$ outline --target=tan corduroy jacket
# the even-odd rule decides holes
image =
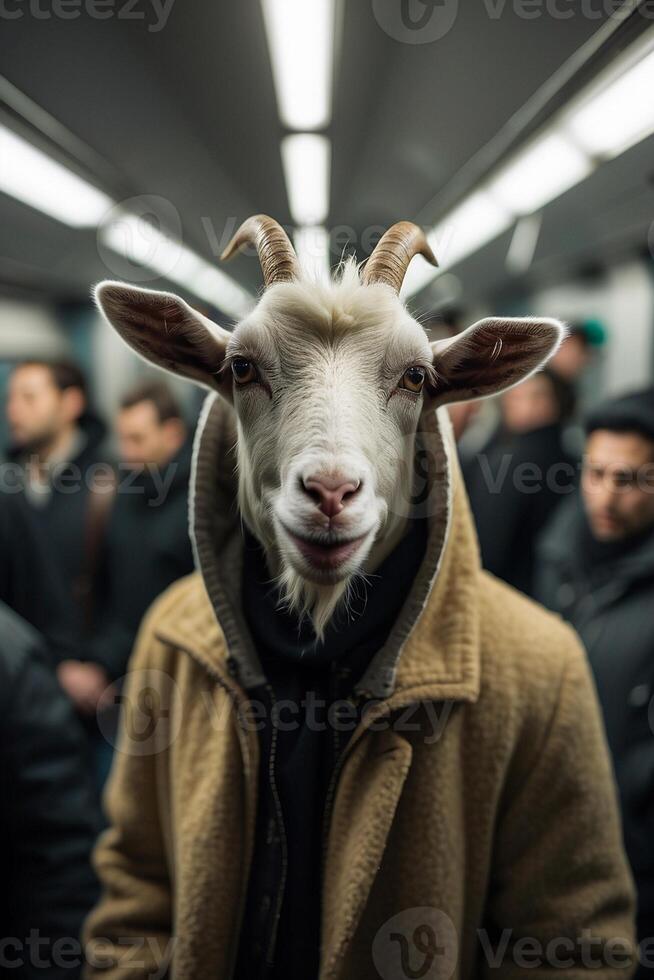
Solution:
[[[548,976],[630,976],[634,892],[623,852],[613,779],[594,688],[577,635],[559,619],[480,570],[473,524],[452,452],[447,420],[440,412],[424,416],[420,441],[429,464],[425,500],[431,526],[425,559],[393,633],[355,689],[366,708],[341,760],[325,827],[326,857],[322,884],[321,980],[342,980]],[[172,587],[154,606],[143,625],[124,694],[123,732],[106,796],[111,825],[97,846],[96,861],[105,893],[86,925],[88,977],[128,980],[169,974],[177,980],[227,980],[232,976],[255,831],[258,754],[257,732],[247,689],[260,682],[260,668],[239,609],[240,531],[234,508],[232,411],[210,396],[198,434],[192,502],[192,528],[200,571]]]

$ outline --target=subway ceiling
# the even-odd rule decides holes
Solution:
[[[35,16],[38,5],[16,2],[17,17],[0,23],[0,73],[77,138],[88,150],[83,164],[116,200],[147,194],[163,197],[180,217],[185,241],[212,262],[228,236],[247,215],[265,210],[287,225],[290,220],[279,150],[282,135],[259,2],[217,3],[206,0],[173,0],[165,27],[157,31],[154,0],[117,0],[110,17],[97,20],[81,0],[74,18]],[[517,3],[462,2],[452,30],[434,43],[406,44],[393,39],[377,24],[370,1],[349,0],[341,5],[334,77],[333,116],[328,132],[333,150],[329,227],[339,229],[339,243],[348,234],[362,258],[370,236],[399,218],[433,221],[435,204],[465,166],[581,46],[603,25],[606,5],[598,1],[592,19],[578,11],[568,19],[555,19],[543,7],[542,16],[524,19]],[[533,265],[517,279],[508,273],[505,262],[510,233],[487,246],[418,298],[423,306],[498,300],[507,304],[546,278],[567,276],[630,251],[646,252],[654,208],[654,139],[650,138],[607,165],[547,207]],[[72,229],[0,193],[0,289],[64,301],[85,299],[93,282],[114,273],[97,247],[95,231]],[[261,284],[256,260],[240,255],[231,265],[231,275],[254,293]]]

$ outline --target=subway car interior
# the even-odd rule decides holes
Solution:
[[[650,0],[117,0],[0,0],[0,819],[5,885],[0,902],[0,974],[24,978],[316,980],[554,976],[644,977],[654,970],[654,8]]]

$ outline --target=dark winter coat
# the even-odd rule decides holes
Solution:
[[[109,468],[101,448],[106,429],[99,419],[88,412],[79,423],[84,443],[73,459],[57,468],[52,491],[44,505],[36,506],[24,495],[26,506],[35,529],[48,553],[60,584],[65,607],[61,614],[70,618],[70,630],[79,635],[87,628],[90,612],[88,592],[92,570],[88,565],[90,523],[89,508],[94,483],[103,475],[105,480]],[[9,456],[11,462],[21,463],[21,452],[10,449]],[[4,494],[0,494],[0,508],[3,504]]]
[[[0,892],[0,938],[14,940],[2,947],[6,975],[22,980],[73,978],[79,974],[80,948],[75,953],[70,941],[79,943],[80,928],[84,917],[97,897],[97,882],[90,865],[90,852],[99,827],[99,815],[84,760],[85,740],[70,703],[60,688],[38,634],[5,606],[0,603],[0,839],[2,843],[2,888]],[[48,942],[37,948],[26,945],[32,929]],[[65,953],[67,966],[55,967],[51,960],[58,953]],[[51,965],[38,967],[38,956]]]
[[[578,631],[586,647],[602,706],[608,739],[614,762],[621,801],[626,849],[633,869],[639,894],[639,936],[654,937],[654,530],[640,539],[635,547],[600,561],[587,558],[587,527],[580,501],[576,496],[562,508],[544,535],[539,547],[538,597],[549,607],[561,613]]]
[[[168,465],[157,471],[158,481],[147,468],[134,477],[128,476],[125,470],[120,470],[115,499],[106,531],[98,580],[94,590],[101,598],[100,612],[87,657],[103,665],[113,679],[124,673],[140,622],[149,605],[173,582],[191,572],[193,568],[193,558],[188,526],[188,490],[191,462],[191,445],[187,442]]]
[[[521,434],[498,434],[487,448],[461,465],[477,530],[483,567],[526,594],[533,595],[533,585],[536,542],[539,534],[556,508],[576,487],[576,462],[564,448],[561,425],[555,424]]]
[[[72,610],[46,541],[38,529],[22,493],[5,493],[0,496],[0,600],[45,636],[49,653],[54,661],[78,656],[78,638],[71,626]]]

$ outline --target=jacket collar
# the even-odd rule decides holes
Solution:
[[[386,642],[355,686],[355,693],[372,699],[389,700],[395,705],[423,699],[476,700],[479,692],[478,547],[445,408],[423,413],[419,429],[413,511],[427,517],[429,530],[425,556],[408,596]],[[196,433],[189,500],[191,534],[197,567],[207,591],[202,603],[192,603],[161,622],[158,633],[181,647],[188,647],[192,637],[193,653],[214,673],[238,675],[238,688],[247,690],[266,682],[241,606],[240,591],[243,554],[243,537],[237,507],[237,486],[235,458],[236,427],[233,409],[213,394],[207,397]]]

